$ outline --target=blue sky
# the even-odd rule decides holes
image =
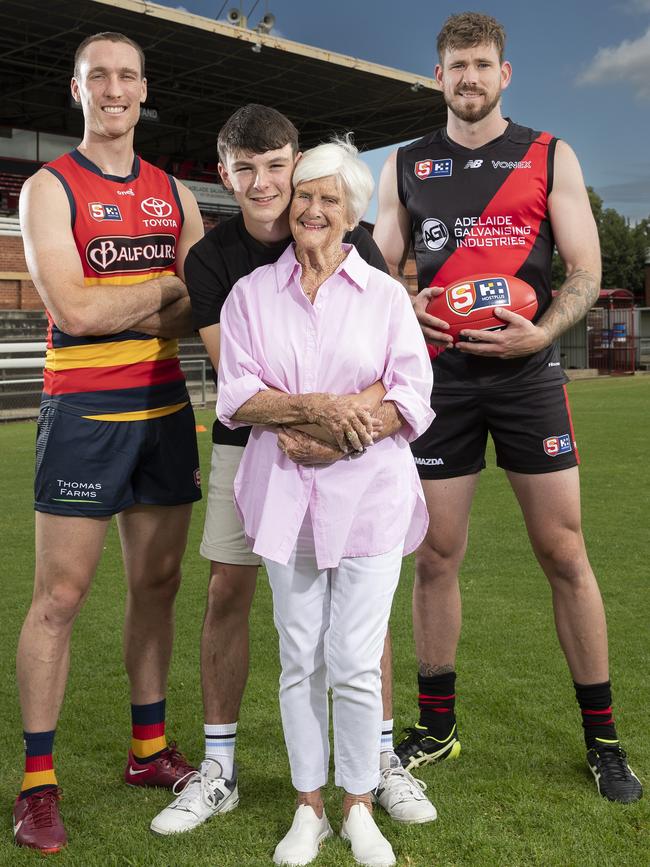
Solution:
[[[447,15],[471,9],[493,15],[503,23],[508,35],[506,55],[513,65],[513,80],[503,99],[504,113],[522,124],[549,131],[567,141],[579,155],[586,181],[603,197],[605,205],[634,220],[650,216],[650,0],[547,0],[543,3],[527,3],[523,0],[497,0],[463,3],[426,0],[331,0],[321,4],[308,0],[243,0],[242,7],[253,27],[266,10],[276,15],[275,35],[423,75],[432,75],[435,59],[435,37]],[[214,18],[222,8],[221,0],[164,0],[164,4]],[[376,179],[388,149],[369,153],[366,157]],[[226,3],[222,19],[228,8],[241,6],[239,0]],[[374,202],[367,216],[374,219]]]

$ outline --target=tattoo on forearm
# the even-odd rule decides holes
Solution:
[[[418,660],[418,674],[424,677],[431,677],[449,673],[454,671],[454,664],[433,665],[422,660]]]
[[[583,318],[596,301],[599,293],[599,280],[595,275],[584,269],[577,269],[569,275],[560,288],[550,307],[540,319],[537,325],[545,329],[550,337],[549,343],[556,339],[578,321]]]

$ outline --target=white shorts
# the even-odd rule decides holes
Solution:
[[[259,566],[262,561],[260,557],[252,552],[246,540],[234,503],[233,485],[236,474],[244,451],[244,447],[218,444],[213,444],[208,490],[208,496],[203,535],[199,553],[210,561],[234,565],[244,565]]]

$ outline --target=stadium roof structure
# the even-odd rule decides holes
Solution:
[[[74,49],[85,36],[107,30],[124,32],[142,45],[146,54],[149,89],[147,108],[137,129],[136,148],[146,156],[164,154],[182,159],[214,160],[216,135],[226,118],[240,105],[253,101],[277,107],[293,120],[301,132],[302,146],[311,146],[335,132],[354,130],[357,145],[367,150],[417,137],[445,122],[445,107],[436,80],[416,75],[141,0],[2,0],[0,7],[0,125],[79,137],[82,129],[82,115],[70,98],[69,87]]]

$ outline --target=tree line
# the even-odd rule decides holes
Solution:
[[[602,260],[602,289],[625,288],[633,292],[637,303],[644,303],[645,271],[645,262],[650,250],[650,218],[643,219],[634,226],[613,208],[603,208],[603,199],[589,186],[588,191],[591,207],[597,226],[600,240]],[[562,262],[556,250],[553,258],[552,275],[553,288],[558,288],[564,280],[565,270]]]

